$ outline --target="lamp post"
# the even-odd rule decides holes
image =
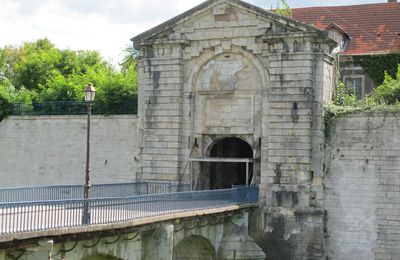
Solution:
[[[91,110],[92,102],[94,101],[95,93],[96,91],[94,87],[90,82],[84,89],[85,101],[87,105],[87,135],[86,158],[85,178],[84,193],[84,200],[85,198],[82,219],[82,224],[87,225],[85,224],[90,224],[90,215],[89,204],[88,200],[90,196],[90,192],[91,188],[90,183],[90,169],[89,165],[90,161],[90,130]]]

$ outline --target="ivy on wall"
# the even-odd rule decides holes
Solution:
[[[373,55],[369,55],[353,56],[355,63],[359,64],[377,85],[379,85],[384,81],[385,77],[385,70],[391,77],[395,77],[398,68],[398,64],[400,64],[400,51],[395,53],[383,54]]]

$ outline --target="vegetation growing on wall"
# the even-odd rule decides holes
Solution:
[[[10,103],[22,103],[29,107],[34,102],[59,101],[83,101],[83,88],[90,82],[96,86],[96,106],[105,111],[112,111],[112,108],[128,101],[135,101],[137,94],[136,52],[131,48],[126,49],[125,58],[120,71],[103,59],[98,51],[91,51],[60,50],[47,39],[41,39],[33,42],[26,42],[19,46],[7,46],[0,49],[0,118],[10,113]]]
[[[395,53],[384,54],[374,55],[369,55],[355,56],[353,57],[355,62],[360,65],[377,85],[382,84],[385,78],[384,74],[381,72],[386,71],[391,77],[395,77],[397,72],[398,64],[400,64],[400,53],[399,52]]]
[[[345,83],[340,81],[336,83],[336,89],[335,98],[333,102],[335,105],[340,106],[352,106],[357,102],[357,98],[354,92],[354,90],[348,87],[344,84]]]
[[[398,64],[398,69],[395,77],[393,77],[387,72],[385,72],[384,79],[383,83],[376,88],[373,92],[371,96],[371,97],[375,103],[382,104],[391,104],[389,105],[398,104],[400,101],[400,64]]]
[[[400,101],[400,63],[397,66],[397,71],[394,77],[387,72],[383,72],[384,78],[382,83],[374,89],[375,90],[361,100],[357,100],[353,91],[349,88],[342,82],[337,83],[336,93],[335,98],[333,104],[337,106],[346,107],[354,107],[360,108],[365,111],[369,111],[378,107],[392,105],[399,105]]]
[[[352,89],[348,88],[343,82],[337,82],[336,93],[334,100],[332,103],[325,107],[325,116],[324,120],[325,124],[325,136],[328,142],[329,141],[331,125],[334,119],[343,115],[355,112],[400,112],[400,64],[397,65],[397,71],[393,77],[387,72],[384,73],[384,79],[381,85],[374,89],[374,91],[361,100],[358,101]]]

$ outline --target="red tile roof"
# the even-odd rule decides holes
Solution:
[[[396,51],[400,51],[400,3],[382,3],[378,4],[372,4],[345,6],[296,8],[293,9],[293,18],[308,24],[311,24],[320,29],[324,29],[334,23],[346,32],[351,38],[349,45],[343,54],[348,55],[355,55],[392,52]]]

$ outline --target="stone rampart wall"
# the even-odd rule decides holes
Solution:
[[[86,147],[86,116],[24,116],[20,117],[10,117],[0,123],[0,187],[28,186],[72,184],[83,184],[85,171]],[[136,180],[135,155],[137,131],[137,117],[133,115],[127,116],[93,116],[91,127],[91,183],[100,183],[130,182]]]
[[[400,119],[400,114],[368,114],[360,113],[337,118],[332,125],[331,138],[328,147],[326,172],[324,180],[325,190],[325,206],[327,210],[327,244],[328,254],[334,259],[400,259],[400,253]]]

